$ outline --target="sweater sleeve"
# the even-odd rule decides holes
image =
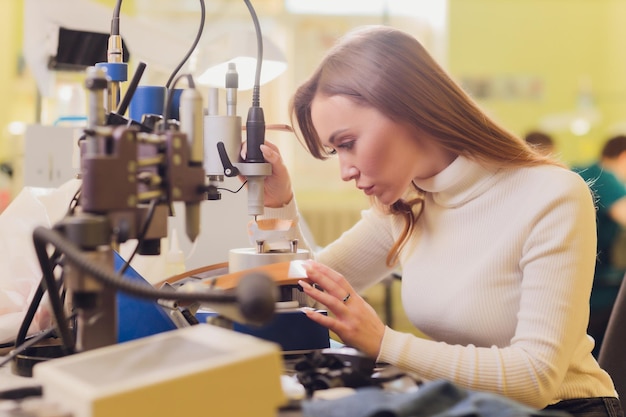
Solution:
[[[590,363],[590,342],[586,336],[586,324],[588,320],[588,304],[595,259],[595,231],[595,214],[589,191],[583,181],[568,181],[553,189],[549,204],[544,205],[527,226],[527,234],[519,264],[521,272],[521,298],[514,335],[507,346],[485,346],[449,344],[444,341],[428,340],[386,328],[377,360],[401,367],[427,380],[446,379],[470,389],[494,392],[541,409],[558,398],[577,398],[598,396],[598,379],[607,382],[602,370]],[[577,381],[570,381],[565,389],[563,382],[567,372],[576,375]]]
[[[397,219],[393,216],[383,214],[373,208],[362,211],[362,218],[351,228],[343,233],[338,239],[327,246],[317,254],[316,260],[332,268],[343,275],[350,283],[357,292],[362,291],[383,279],[395,269],[386,265],[386,260],[388,253],[394,242],[392,228]]]
[[[303,242],[301,246],[311,251],[313,259],[332,268],[343,275],[357,291],[361,291],[378,282],[390,274],[395,269],[386,266],[386,258],[389,250],[395,242],[391,231],[397,221],[391,216],[385,215],[372,208],[362,211],[362,217],[353,227],[346,231],[336,240],[323,248],[316,248],[313,241],[312,236],[305,236],[300,227],[298,233]],[[293,200],[283,208],[266,208],[265,218],[300,219],[296,202]]]

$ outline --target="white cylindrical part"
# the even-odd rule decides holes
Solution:
[[[232,164],[236,164],[239,159],[239,154],[242,142],[241,127],[241,117],[237,116],[218,116],[210,114],[204,117],[204,168],[207,176],[214,175],[224,175],[224,167],[219,156],[217,146],[218,142],[223,142],[227,154]]]
[[[252,216],[264,215],[264,176],[248,176],[247,179],[248,207],[248,214]]]
[[[207,111],[208,115],[215,116],[219,115],[219,91],[216,87],[211,87],[208,91],[208,102]]]
[[[244,270],[274,263],[285,262],[296,260],[306,260],[310,258],[310,251],[303,249],[299,249],[296,253],[288,252],[277,252],[257,253],[256,248],[238,248],[229,251],[229,273],[238,272]]]

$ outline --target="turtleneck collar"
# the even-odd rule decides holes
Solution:
[[[439,173],[427,179],[414,180],[415,185],[427,193],[430,194],[434,202],[439,205],[447,207],[454,207],[459,206],[468,202],[480,195],[489,188],[495,180],[494,176],[499,169],[482,165],[463,156],[458,156],[451,164]]]

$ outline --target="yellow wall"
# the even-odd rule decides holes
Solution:
[[[3,1],[2,13],[0,13],[0,39],[2,39],[2,52],[3,58],[0,62],[0,162],[10,157],[14,150],[14,145],[11,141],[7,127],[8,123],[13,120],[24,107],[22,99],[24,91],[28,88],[21,81],[19,77],[21,66],[22,20],[22,0]]]
[[[510,78],[519,81],[528,78],[542,81],[541,97],[504,98],[497,94],[478,102],[506,127],[519,134],[539,126],[542,119],[549,115],[553,118],[574,111],[581,80],[587,80],[591,85],[594,101],[601,116],[600,122],[585,136],[575,136],[563,128],[554,129],[552,133],[566,162],[577,163],[595,158],[599,147],[607,137],[618,130],[624,131],[623,125],[626,120],[626,29],[623,24],[626,13],[626,3],[618,0],[450,0],[449,33],[449,68],[456,78],[484,78],[496,83]]]

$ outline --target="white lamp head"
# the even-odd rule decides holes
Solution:
[[[257,56],[257,44],[255,32],[249,31],[238,31],[227,33],[211,41],[209,47],[204,49],[203,56],[198,56],[196,82],[200,84],[215,87],[224,87],[224,80],[229,63],[235,63],[239,77],[239,90],[251,90],[254,84]],[[286,58],[280,50],[270,39],[263,37],[263,59],[259,83],[264,84],[276,78],[286,70],[287,66]]]

